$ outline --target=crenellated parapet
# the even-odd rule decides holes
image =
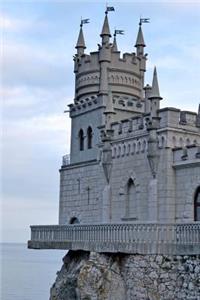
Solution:
[[[189,111],[182,111],[179,109],[168,107],[166,108],[160,109],[158,113],[159,113],[159,117],[161,118],[160,125],[161,128],[167,127],[181,129],[192,131],[199,133],[199,128],[197,125],[197,113]]]
[[[109,64],[108,70],[108,82],[110,85],[112,93],[124,93],[125,95],[129,95],[139,99],[141,98],[142,89],[141,85],[140,64],[140,60],[135,53],[124,53],[121,59],[120,52],[111,52],[111,60]],[[75,62],[75,67],[76,81],[75,85],[76,93],[75,92],[77,101],[83,97],[87,94],[94,93],[98,93],[100,86],[100,59],[99,61],[100,51],[97,52],[91,52],[89,56],[85,54],[80,57],[78,61],[79,62]]]
[[[200,165],[200,147],[194,144],[192,145],[187,146],[180,148],[175,148],[173,152],[173,167],[178,168],[180,168],[193,165],[196,166]]]

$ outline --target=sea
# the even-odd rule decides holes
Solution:
[[[35,250],[27,249],[27,244],[6,243],[2,243],[0,246],[0,300],[49,300],[50,293],[50,289],[56,278],[56,272],[61,269],[62,263],[62,259],[67,252],[62,250]]]

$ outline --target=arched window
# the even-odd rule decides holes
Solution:
[[[195,195],[194,204],[194,220],[196,221],[200,221],[200,186],[199,186],[196,191]]]
[[[79,134],[79,147],[80,151],[83,151],[84,149],[84,133],[82,129],[80,129]]]
[[[74,217],[73,216],[70,220],[69,224],[79,224],[80,223],[78,218]]]
[[[129,217],[135,217],[137,213],[136,212],[136,189],[135,184],[132,178],[130,178],[127,183],[127,187],[126,204],[126,216]]]
[[[92,147],[92,135],[93,137],[92,128],[90,127],[88,127],[87,132],[87,143],[88,149],[91,149]]]

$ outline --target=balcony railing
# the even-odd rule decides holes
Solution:
[[[88,225],[84,224],[72,225],[63,225],[31,226],[31,239],[28,244],[29,248],[58,249],[84,250],[88,251],[107,252],[120,252],[129,253],[152,254],[175,254],[179,255],[196,254],[200,254],[200,222],[193,222],[195,223],[183,224],[102,224]]]

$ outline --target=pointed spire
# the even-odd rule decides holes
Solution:
[[[162,97],[160,95],[158,82],[157,73],[156,67],[154,67],[153,80],[152,85],[152,89],[151,94],[149,98],[150,99],[154,99],[152,98],[160,99],[161,101]]]
[[[113,52],[117,52],[118,50],[116,38],[116,33],[115,31],[114,36],[112,47],[112,50]]]
[[[144,40],[142,29],[141,22],[139,24],[139,28],[137,37],[135,47],[140,47],[138,46],[146,47]]]
[[[102,31],[100,35],[101,37],[106,36],[107,36],[111,37],[109,25],[107,14],[108,14],[106,10],[105,14],[104,25],[103,23]]]
[[[83,26],[82,23],[83,22],[81,22],[79,34],[76,46],[75,48],[78,49],[80,48],[85,49],[86,48],[85,43],[83,32],[82,27]]]

